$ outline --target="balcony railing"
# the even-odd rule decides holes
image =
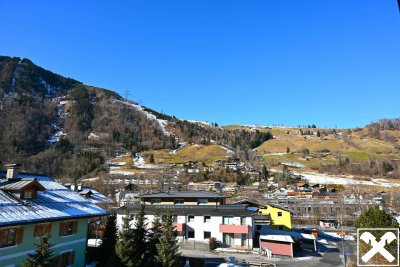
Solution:
[[[241,233],[245,234],[249,233],[249,230],[250,226],[248,225],[235,225],[221,224],[219,228],[220,232],[223,233],[236,233],[241,234]]]

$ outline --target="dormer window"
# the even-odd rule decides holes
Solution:
[[[42,191],[46,189],[39,183],[39,182],[34,179],[18,179],[4,185],[0,187],[0,189],[2,189],[5,191],[10,192],[8,193],[18,194],[21,199],[32,199],[36,198],[37,194],[38,191]]]
[[[34,193],[37,193],[32,190],[26,190],[25,192],[24,190],[22,194],[24,199],[29,199],[33,198]]]

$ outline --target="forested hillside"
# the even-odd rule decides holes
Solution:
[[[273,136],[267,132],[236,130],[226,130],[215,125],[201,124],[180,120],[172,116],[162,114],[124,99],[112,91],[86,85],[72,79],[63,77],[37,66],[27,59],[14,58],[1,56],[0,61],[0,143],[1,149],[0,160],[3,164],[13,162],[21,163],[23,167],[32,171],[47,173],[56,177],[78,178],[86,174],[101,171],[107,158],[126,152],[134,153],[151,149],[177,148],[181,142],[200,144],[216,143],[232,147],[239,157],[245,160],[257,157],[251,150]]]

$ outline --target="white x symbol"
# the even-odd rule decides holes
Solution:
[[[365,262],[368,262],[372,257],[378,253],[380,253],[384,258],[390,262],[393,262],[396,258],[385,249],[385,245],[388,244],[397,239],[396,235],[392,232],[388,232],[384,234],[381,238],[379,242],[377,242],[375,236],[374,236],[369,232],[365,232],[361,234],[360,239],[364,241],[364,242],[368,244],[370,243],[372,247],[361,259]]]

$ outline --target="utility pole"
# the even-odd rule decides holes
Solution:
[[[129,97],[131,94],[129,90],[125,90],[124,95],[125,95],[125,99],[128,100],[129,100]]]

